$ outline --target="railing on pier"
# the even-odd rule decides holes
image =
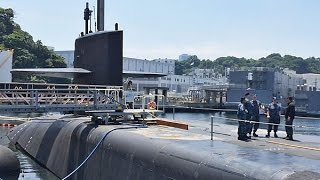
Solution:
[[[121,97],[123,92],[122,87],[118,86],[114,87],[85,85],[68,84],[64,85],[58,84],[47,84],[17,83],[0,83],[0,112],[44,112],[51,111],[55,112],[76,111],[101,110],[116,110],[122,100]]]

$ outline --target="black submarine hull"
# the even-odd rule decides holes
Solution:
[[[108,136],[92,157],[71,179],[153,179],[157,180],[164,179],[245,179],[249,178],[239,173],[226,169],[221,165],[208,161],[206,155],[188,150],[175,145],[167,141],[155,140],[125,130],[115,131]],[[103,136],[103,134],[115,128],[114,126],[102,126],[98,127],[80,120],[62,121],[63,120],[49,121],[44,120],[25,123],[12,129],[8,135],[10,140],[20,146],[37,161],[46,167],[60,178],[62,178],[76,168],[87,156],[93,148]]]
[[[143,129],[135,129],[114,131],[107,136],[101,145],[93,155],[70,179],[151,179],[155,180],[170,179],[280,179],[292,179],[289,177],[306,177],[305,172],[299,173],[289,169],[271,169],[269,164],[264,164],[257,166],[258,162],[253,161],[251,165],[241,157],[240,161],[238,155],[225,153],[226,157],[222,158],[223,154],[219,154],[214,150],[221,150],[231,148],[228,146],[219,146],[219,142],[215,142],[213,147],[211,140],[205,140],[193,137],[181,140],[175,139],[175,135],[168,135],[171,131],[174,134],[179,132],[188,134],[188,131],[177,130],[168,128],[165,135],[162,131],[157,131],[162,128],[156,126]],[[28,122],[13,128],[8,135],[9,139],[14,143],[19,145],[31,156],[37,161],[46,167],[60,178],[64,177],[78,167],[102,138],[104,134],[120,126],[129,126],[127,125],[111,125],[97,126],[88,122],[89,118],[58,120],[39,120]],[[169,138],[160,138],[167,135]],[[259,169],[262,167],[266,169]]]

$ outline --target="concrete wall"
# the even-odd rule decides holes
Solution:
[[[296,107],[301,107],[305,108],[307,112],[320,112],[320,91],[296,91]]]
[[[269,90],[273,91],[275,86],[275,80],[274,82],[275,76],[273,71],[230,71],[229,77],[229,81],[231,85],[235,86],[237,88],[241,87],[243,88],[247,88],[265,90]],[[248,78],[248,74],[251,73],[252,73],[252,80],[249,80]]]

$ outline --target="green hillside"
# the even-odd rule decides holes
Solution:
[[[192,68],[211,69],[215,69],[216,72],[223,74],[225,69],[225,68],[238,69],[242,68],[261,67],[284,68],[288,68],[297,71],[298,74],[305,73],[320,73],[320,58],[311,57],[306,59],[299,57],[289,55],[281,56],[278,52],[265,57],[256,60],[254,59],[239,58],[230,56],[226,57],[220,57],[214,60],[201,60],[196,56],[192,56],[188,59],[184,61],[176,61],[176,67],[175,72],[180,75],[187,74],[192,71]]]
[[[13,64],[13,68],[41,68],[66,67],[63,57],[59,56],[49,49],[39,40],[35,42],[30,34],[22,30],[18,24],[14,22],[14,11],[11,9],[5,9],[0,7],[0,49],[14,49]],[[30,76],[26,77],[13,77],[16,79],[24,79],[27,81],[56,81],[56,78],[38,78]]]

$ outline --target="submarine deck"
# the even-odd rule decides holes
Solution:
[[[150,148],[150,142],[152,142],[151,146],[158,146],[159,151],[169,156],[186,162],[190,162],[201,165],[218,165],[231,171],[239,173],[247,177],[259,179],[282,179],[286,176],[298,172],[304,172],[295,178],[312,179],[319,179],[320,171],[320,145],[319,136],[305,135],[294,134],[295,141],[289,141],[279,138],[263,138],[267,130],[261,129],[256,133],[261,137],[253,138],[250,142],[237,141],[237,126],[214,123],[214,134],[212,142],[210,139],[210,123],[191,120],[186,122],[189,126],[189,130],[184,130],[160,125],[150,126],[146,128],[131,129],[115,131],[110,134],[110,138],[121,137],[125,136],[127,138],[126,142],[130,142],[130,137],[137,135],[144,137],[135,142],[140,144],[142,148]],[[54,123],[58,121],[62,121],[70,126],[70,124],[84,124],[91,120],[87,117],[73,118],[62,118],[55,120],[41,120],[35,120],[25,123],[19,131],[19,125],[16,134],[11,134],[11,141],[23,129],[28,129],[28,126],[46,126]],[[99,136],[115,128],[128,126],[127,123],[122,125],[98,125],[91,134],[100,134]],[[285,137],[285,132],[278,132],[279,137]],[[195,154],[198,156],[197,161],[193,158]],[[106,137],[105,143],[109,140]]]

